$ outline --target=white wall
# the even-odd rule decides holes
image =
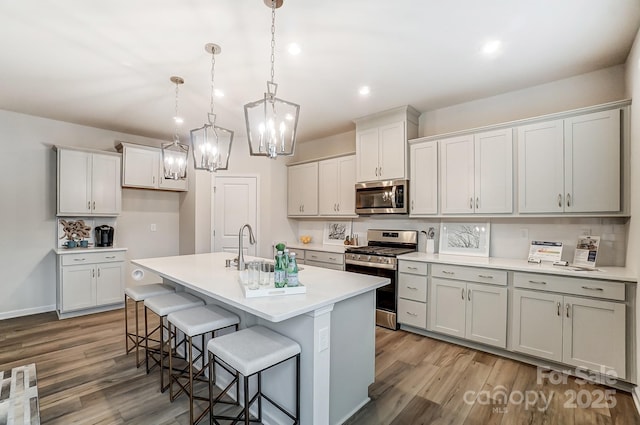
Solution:
[[[298,162],[345,154],[355,153],[355,130],[311,141],[301,142],[297,143],[294,157],[288,162]]]
[[[56,244],[56,155],[50,146],[59,145],[86,147],[114,152],[116,140],[159,146],[161,141],[0,110],[0,145],[3,176],[0,180],[0,192],[2,203],[0,210],[0,266],[3,275],[0,299],[0,319],[55,309],[56,266],[55,255],[52,251]],[[122,215],[117,220],[116,244],[129,247],[127,259],[178,254],[178,209],[179,195],[176,193],[123,189]],[[150,223],[155,223],[159,229],[154,233],[150,232]]]

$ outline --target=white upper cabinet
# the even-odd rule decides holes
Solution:
[[[346,215],[351,216],[355,216],[355,155],[341,157],[318,162],[319,184],[318,194],[319,198],[319,214],[329,216],[341,216]]]
[[[164,172],[162,160],[162,153],[160,149],[146,146],[122,143],[119,147],[123,155],[123,187],[184,191],[188,191],[188,179],[176,180],[164,178]]]
[[[410,195],[410,215],[415,216],[437,214],[438,202],[438,145],[436,141],[418,143],[410,145],[410,181],[409,185]]]
[[[72,149],[58,148],[57,153],[57,176],[58,184],[57,215],[92,215],[113,216],[121,213],[121,186],[120,181],[121,159],[119,154],[99,153]]]
[[[380,181],[385,180],[404,179],[408,178],[407,155],[407,138],[416,138],[418,125],[417,120],[419,113],[412,107],[406,106],[355,120],[356,124],[356,182]]]
[[[518,138],[519,212],[526,213],[609,212],[617,212],[621,210],[621,179],[620,156],[621,143],[620,108],[563,119],[518,127]]]
[[[288,206],[287,210],[289,216],[306,216],[318,214],[318,161],[309,163],[291,166],[288,169]]]
[[[441,213],[446,214],[495,213],[509,213],[513,212],[512,129],[502,129],[488,132],[465,135],[441,140],[440,147]]]

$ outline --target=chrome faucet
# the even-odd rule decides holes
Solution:
[[[243,253],[243,241],[244,229],[248,227],[249,233],[249,243],[252,245],[256,243],[255,237],[252,228],[249,224],[245,224],[240,228],[239,233],[239,248],[237,265],[237,269],[241,271],[245,269],[245,263]]]

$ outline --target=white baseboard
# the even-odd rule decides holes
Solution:
[[[0,313],[0,320],[8,319],[36,314],[54,311],[56,310],[55,304],[53,305],[43,306],[25,309],[20,310],[16,310],[5,312]]]
[[[639,414],[640,414],[640,387],[636,386],[631,390],[631,392],[635,407]]]

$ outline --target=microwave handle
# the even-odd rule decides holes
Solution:
[[[396,208],[397,207],[396,198],[396,185],[393,185],[392,188],[392,194],[391,198],[392,202],[392,208]]]

